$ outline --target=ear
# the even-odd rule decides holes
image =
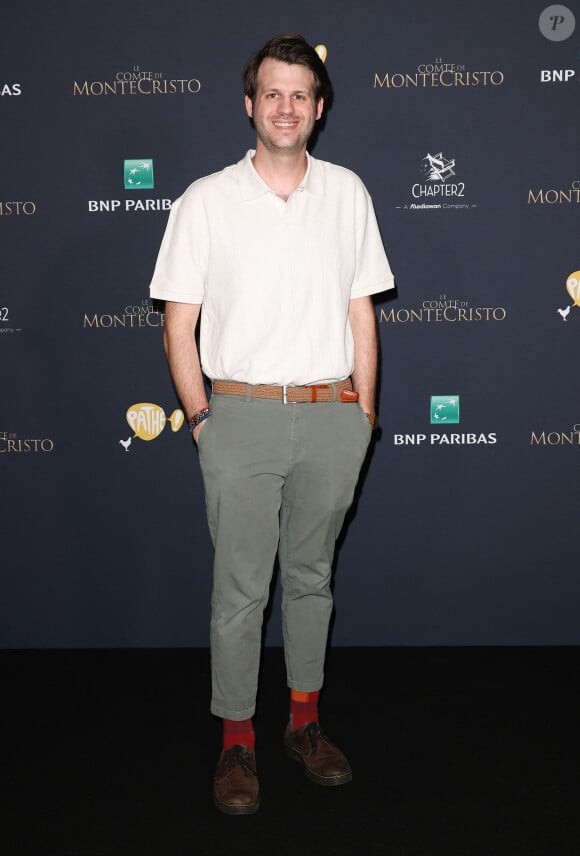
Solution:
[[[246,95],[244,99],[245,101],[245,106],[246,112],[249,118],[253,118],[253,107],[252,100],[247,96]]]
[[[324,104],[324,99],[320,98],[317,105],[316,112],[316,120],[320,119],[322,115]]]

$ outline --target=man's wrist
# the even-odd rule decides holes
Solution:
[[[368,410],[364,409],[365,414],[368,419],[372,429],[378,428],[378,414],[373,410]]]
[[[365,395],[361,396],[359,392],[359,405],[367,417],[372,428],[378,427],[378,415],[375,409],[375,403],[374,396]]]
[[[192,434],[196,428],[204,421],[211,416],[211,410],[208,405],[200,410],[190,419],[189,424],[189,430]]]

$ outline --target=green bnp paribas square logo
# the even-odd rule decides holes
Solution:
[[[444,396],[431,396],[430,411],[430,424],[458,424],[460,420],[459,407],[459,395],[446,395]]]
[[[126,159],[124,162],[124,186],[126,190],[137,190],[150,189],[154,188],[153,159]]]

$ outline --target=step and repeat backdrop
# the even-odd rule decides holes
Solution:
[[[196,453],[168,373],[162,346],[164,312],[147,291],[172,202],[195,179],[239,160],[255,141],[242,104],[241,71],[249,56],[275,33],[300,32],[323,53],[337,95],[312,154],[356,170],[372,195],[397,289],[375,301],[381,349],[380,422],[336,559],[334,645],[555,645],[580,643],[577,535],[580,501],[580,391],[577,374],[580,334],[580,6],[518,0],[412,0],[402,3],[296,0],[279,8],[269,2],[61,2],[35,2],[3,11],[0,86],[2,145],[0,197],[0,451],[1,519],[0,648],[207,645],[212,555]],[[265,635],[268,644],[281,644],[278,586]]]

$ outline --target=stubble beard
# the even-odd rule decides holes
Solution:
[[[272,154],[285,155],[283,154],[293,155],[303,150],[306,146],[314,130],[314,121],[310,128],[303,129],[308,133],[299,133],[294,140],[288,141],[283,140],[280,142],[267,131],[266,127],[259,124],[254,121],[257,137],[265,148]]]

